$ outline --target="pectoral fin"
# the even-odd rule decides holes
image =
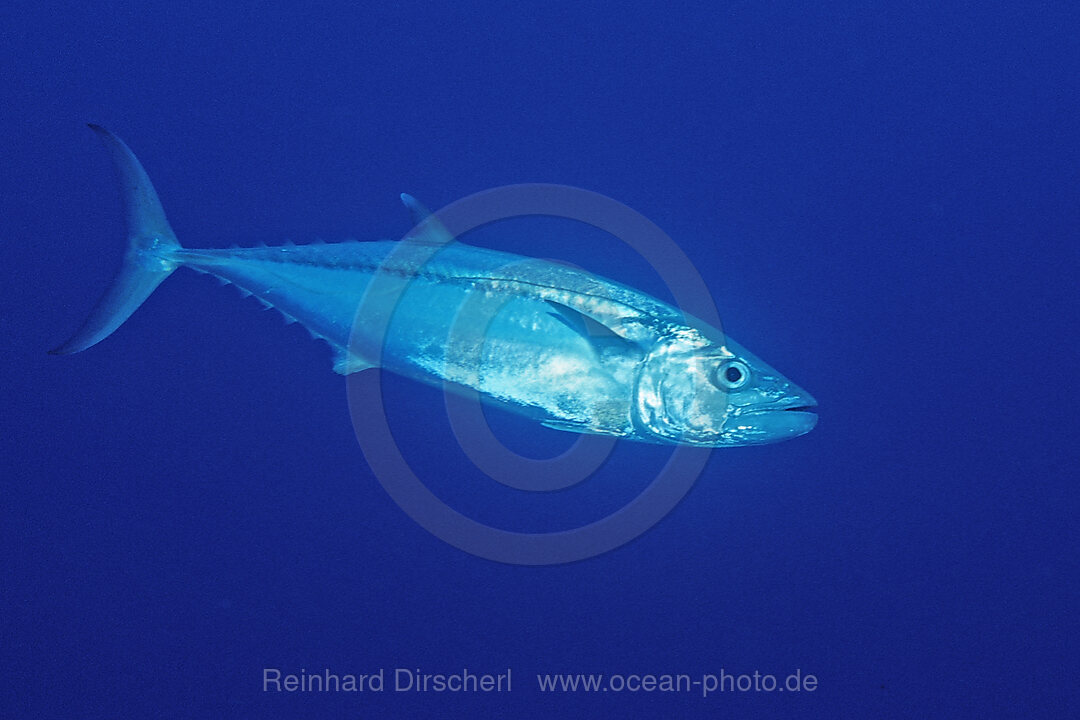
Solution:
[[[549,314],[588,342],[598,354],[605,350],[614,347],[626,350],[638,348],[636,343],[621,336],[610,327],[589,316],[558,302],[547,300],[547,304],[553,309]]]

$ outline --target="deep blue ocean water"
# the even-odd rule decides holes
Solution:
[[[454,4],[93,4],[12,2],[0,9],[0,114],[3,118],[0,315],[5,343],[0,521],[0,718],[743,717],[748,718],[1075,717],[1080,710],[1078,679],[1077,280],[1080,215],[1080,13],[1072,3],[937,3]],[[504,183],[555,182],[603,193],[643,213],[678,242],[714,293],[727,332],[817,396],[821,422],[809,435],[779,445],[717,450],[688,496],[650,532],[605,555],[553,568],[505,565],[469,555],[432,536],[404,513],[375,479],[353,435],[343,378],[331,372],[328,348],[211,279],[179,271],[110,339],[75,357],[45,355],[73,331],[108,283],[123,253],[123,219],[109,160],[84,122],[101,123],[127,140],[148,168],[181,242],[196,247],[399,237],[411,224],[396,195],[406,190],[434,208]],[[389,421],[405,457],[453,507],[492,524],[533,530],[574,528],[623,506],[647,484],[671,452],[662,446],[623,446],[596,478],[567,493],[527,498],[481,477],[453,441],[439,390],[385,377]],[[567,260],[667,298],[656,275],[617,240],[510,225],[481,239],[499,249]],[[541,692],[537,674],[734,675],[814,675],[816,688],[797,692]],[[509,693],[394,692],[394,669],[513,674]],[[264,670],[387,674],[381,694],[265,691]],[[489,418],[506,445],[539,458],[566,449],[573,437],[492,411]]]

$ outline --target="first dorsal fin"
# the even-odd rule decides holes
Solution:
[[[432,213],[414,197],[406,193],[401,193],[400,198],[403,203],[410,212],[414,224],[418,225],[426,220]]]
[[[400,196],[403,203],[410,212],[415,226],[403,239],[405,241],[424,244],[444,245],[453,241],[454,237],[440,221],[423,205],[414,197],[403,192]]]

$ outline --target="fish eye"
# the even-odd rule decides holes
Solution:
[[[712,381],[714,385],[723,390],[734,390],[742,387],[749,381],[750,375],[749,367],[743,362],[736,360],[732,360],[719,365],[713,373],[712,377]]]

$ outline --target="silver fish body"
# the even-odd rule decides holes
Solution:
[[[190,249],[179,246],[147,175],[125,144],[103,129],[95,127],[116,161],[128,211],[129,247],[124,267],[111,288],[77,335],[53,352],[61,355],[87,348],[113,332],[171,272],[182,266],[220,278],[300,324],[332,347],[337,372],[345,374],[378,367],[422,382],[475,391],[513,411],[558,429],[615,436],[647,442],[718,446],[761,444],[807,433],[817,421],[811,396],[714,328],[628,286],[561,264],[467,245],[449,238],[435,220],[417,226],[426,229],[403,240],[233,249]],[[414,211],[419,207],[409,196],[402,197]]]

